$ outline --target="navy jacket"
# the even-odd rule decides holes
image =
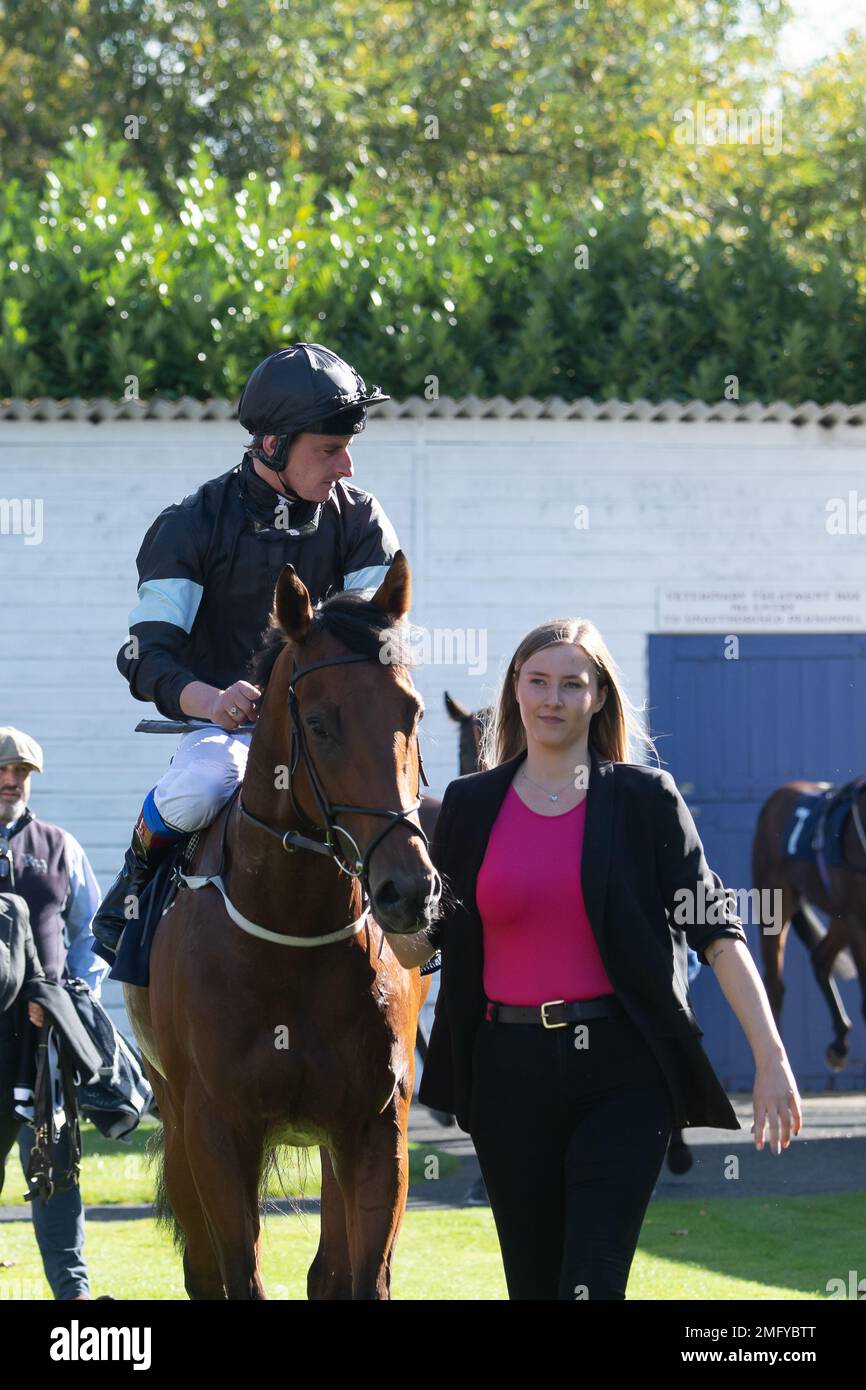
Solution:
[[[718,876],[709,869],[694,821],[670,774],[658,768],[612,762],[590,747],[590,768],[580,880],[587,914],[614,992],[656,1056],[671,1089],[676,1127],[710,1126],[725,1129],[742,1128],[700,1041],[703,1034],[688,996],[687,946],[693,947],[704,961],[703,949],[719,936],[747,939]],[[458,905],[447,908],[433,935],[442,952],[441,985],[419,1092],[422,1104],[456,1115],[459,1126],[469,1133],[473,1044],[484,1010],[482,925],[475,898],[475,886],[491,831],[513,777],[526,755],[526,751],[492,769],[456,779],[446,789],[432,847],[433,860],[448,882]],[[679,888],[697,896],[702,881],[707,900],[725,904],[717,925],[673,925]]]
[[[184,719],[178,696],[191,681],[201,681],[223,689],[242,678],[268,624],[276,582],[285,564],[292,563],[316,604],[331,591],[377,589],[400,546],[395,531],[376,498],[341,479],[323,505],[299,499],[288,503],[256,473],[248,453],[240,465],[207,482],[181,502],[167,506],[148,529],[138,554],[138,604],[129,616],[129,634],[115,660],[136,699],[153,702],[165,718]]]

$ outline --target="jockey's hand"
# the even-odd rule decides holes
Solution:
[[[41,1028],[44,1024],[45,1019],[43,1007],[31,1001],[27,1004],[29,1021],[36,1027]]]
[[[216,694],[211,709],[211,721],[229,732],[234,732],[241,723],[256,721],[258,714],[255,703],[263,694],[259,688],[244,680],[238,680],[228,688]]]

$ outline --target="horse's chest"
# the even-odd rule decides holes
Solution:
[[[324,983],[313,974],[301,990],[296,962],[293,974],[281,974],[282,957],[278,957],[266,988],[250,989],[235,978],[236,1008],[222,1028],[208,1030],[207,1047],[199,1046],[194,1059],[209,1094],[219,1094],[241,1123],[251,1116],[261,1117],[275,1143],[303,1146],[319,1145],[364,1124],[387,1107],[398,1085],[406,1086],[411,1071],[415,1029],[408,984],[401,972],[369,980],[369,966],[361,959],[356,970],[340,977],[335,970]]]
[[[288,1031],[283,1048],[263,1048],[248,1070],[242,1089],[248,1097],[254,1087],[262,1111],[269,1116],[269,1129],[276,1143],[304,1146],[325,1143],[347,1125],[365,1120],[384,1109],[411,1065],[407,1050],[396,1038],[369,1038],[365,1047],[358,1048],[299,1029]]]

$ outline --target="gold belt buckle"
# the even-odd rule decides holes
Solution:
[[[547,1029],[561,1028],[567,1026],[567,1021],[556,1023],[552,1023],[547,1021],[545,1010],[553,1005],[560,1004],[565,1005],[565,999],[557,999],[559,1000],[547,1001],[540,1006],[543,1026]]]

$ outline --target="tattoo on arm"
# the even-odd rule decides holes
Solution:
[[[722,939],[711,942],[704,952],[706,961],[710,966],[714,966],[717,959],[724,951],[728,943],[728,939]]]

